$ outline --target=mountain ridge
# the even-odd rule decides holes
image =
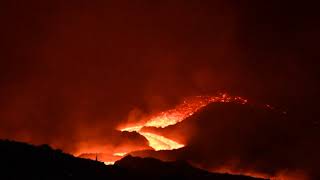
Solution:
[[[47,145],[36,146],[25,143],[7,140],[0,140],[0,169],[1,167],[0,179],[83,179],[126,179],[130,178],[149,179],[164,179],[169,178],[192,179],[196,178],[220,180],[258,180],[258,178],[226,174],[211,173],[200,169],[195,168],[183,161],[165,162],[152,158],[144,158],[134,157],[129,155],[116,162],[115,165],[111,165],[107,166],[102,162],[75,157],[73,155],[67,154],[58,149],[53,149]]]

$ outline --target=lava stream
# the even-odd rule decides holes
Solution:
[[[156,151],[161,150],[169,150],[178,149],[184,147],[184,145],[182,144],[180,144],[174,141],[159,135],[154,134],[152,133],[140,132],[140,134],[144,136],[149,142],[149,146],[150,146],[156,150]]]
[[[121,157],[126,155],[128,153],[123,152],[121,153],[114,153],[113,156],[120,156]]]
[[[112,161],[107,161],[103,162],[105,165],[112,165],[116,162]]]
[[[121,131],[136,132],[143,136],[148,140],[150,148],[151,146],[155,151],[163,150],[169,150],[178,149],[184,147],[184,145],[179,143],[172,140],[156,134],[144,132],[140,132],[140,131],[143,126],[135,126],[131,128],[130,127],[128,128],[121,129]],[[117,154],[116,152],[115,154]],[[137,128],[138,127],[140,128]]]
[[[247,104],[247,100],[237,96],[230,96],[226,94],[220,94],[217,96],[198,96],[191,98],[187,99],[181,104],[170,110],[161,112],[153,116],[143,125],[139,125],[131,126],[120,129],[122,131],[132,132],[136,132],[145,137],[148,141],[150,147],[157,151],[160,150],[169,150],[178,149],[184,147],[185,145],[179,143],[165,137],[155,134],[148,132],[148,133],[139,131],[144,127],[155,127],[159,128],[159,127],[163,128],[168,126],[173,125],[184,120],[188,117],[192,115],[200,109],[206,106],[210,103],[217,102],[223,103],[232,102],[243,104]]]

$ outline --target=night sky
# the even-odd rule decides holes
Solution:
[[[144,113],[151,113],[170,107],[186,97],[194,95],[207,95],[223,92],[245,97],[255,102],[266,103],[287,111],[299,128],[295,130],[297,136],[316,149],[320,147],[318,142],[320,129],[319,114],[319,22],[318,5],[314,3],[287,1],[177,1],[60,1],[56,0],[38,1],[33,0],[27,1],[4,0],[0,3],[0,137],[38,144],[47,143],[71,153],[76,151],[79,142],[88,139],[97,143],[105,142],[107,138],[116,138],[120,135],[113,131],[120,123],[126,121],[130,112],[137,111]]]

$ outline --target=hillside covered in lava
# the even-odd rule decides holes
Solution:
[[[155,151],[149,150],[132,152],[133,155],[144,157],[152,157],[165,160],[185,160],[197,166],[211,171],[230,172],[240,174],[251,174],[260,177],[275,177],[306,178],[306,174],[312,174],[313,178],[317,176],[316,160],[314,154],[309,151],[310,147],[307,148],[303,138],[295,133],[300,128],[296,121],[296,119],[286,112],[278,110],[269,106],[260,106],[252,104],[222,103],[211,103],[183,121],[179,123],[163,128],[145,127],[141,130],[145,132],[150,132],[170,138],[178,142],[186,144],[186,146],[180,149],[169,151]],[[305,154],[305,158],[300,159],[301,153]],[[310,136],[310,141],[315,141],[314,137]]]
[[[160,113],[150,118],[155,126],[140,125],[136,126],[132,126],[124,131],[119,131],[128,139],[137,139],[132,144],[144,144],[147,142],[148,146],[140,146],[140,149],[131,148],[135,146],[120,149],[115,153],[91,153],[81,154],[80,157],[102,161],[106,164],[111,164],[128,154],[140,157],[150,157],[167,161],[186,161],[197,167],[213,172],[250,175],[255,177],[272,178],[299,179],[308,179],[309,176],[315,177],[319,176],[316,166],[318,156],[309,151],[311,147],[306,148],[305,139],[307,135],[299,135],[295,133],[300,127],[297,121],[297,117],[292,116],[291,112],[287,112],[269,105],[261,105],[234,98],[227,96],[221,99],[222,96],[210,101],[211,100],[184,102],[200,104],[200,108],[194,108],[194,105],[179,105],[172,109]],[[306,155],[304,159],[299,158],[302,152]],[[160,124],[158,127],[154,120],[159,120]],[[308,136],[310,141],[315,141],[312,136]],[[148,124],[147,120],[144,124]]]
[[[0,177],[2,179],[90,179],[94,180],[103,179],[163,179],[171,178],[180,179],[192,179],[233,180],[259,180],[256,178],[225,174],[212,173],[199,169],[195,168],[184,162],[163,162],[159,160],[150,158],[142,158],[127,156],[115,163],[115,165],[107,166],[100,162],[87,159],[77,158],[71,155],[63,153],[61,150],[56,150],[47,145],[35,146],[29,144],[5,140],[0,140],[0,166],[1,170]]]

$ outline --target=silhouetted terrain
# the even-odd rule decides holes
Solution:
[[[184,162],[163,162],[159,160],[151,158],[142,158],[127,156],[117,162],[112,166],[106,166],[101,162],[79,158],[64,153],[60,150],[54,150],[47,145],[35,146],[23,143],[5,140],[0,140],[0,160],[1,168],[0,179],[84,179],[126,179],[131,178],[138,179],[166,179],[170,178],[189,179],[199,178],[197,179],[234,180],[253,180],[257,178],[233,175],[210,173],[206,171],[195,168]]]

